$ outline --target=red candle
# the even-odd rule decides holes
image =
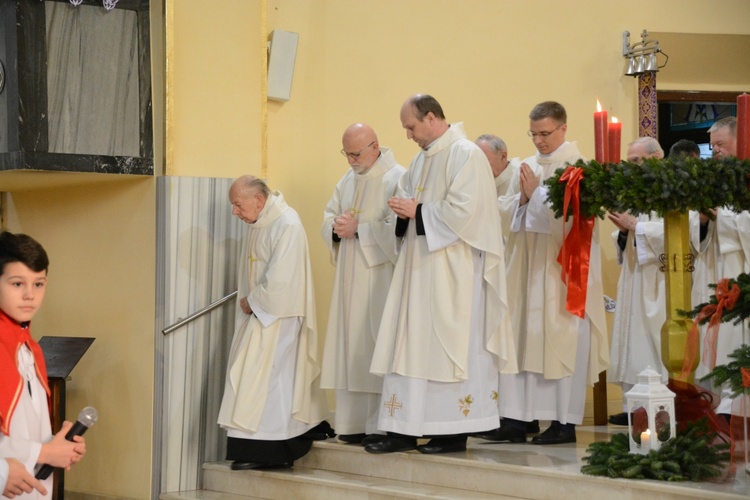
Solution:
[[[594,113],[594,124],[595,146],[595,159],[600,165],[608,161],[608,146],[607,129],[608,115],[606,110],[602,112],[600,102],[597,99],[597,112]]]
[[[737,97],[737,123],[736,134],[737,158],[742,160],[746,159],[750,159],[750,95],[743,93]]]
[[[622,124],[618,121],[616,117],[612,117],[612,122],[608,124],[608,163],[619,163],[621,159],[621,138]]]

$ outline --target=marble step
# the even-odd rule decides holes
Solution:
[[[230,495],[204,498],[207,500],[247,500],[247,498],[260,498],[272,500],[304,499],[309,500],[377,500],[394,499],[481,500],[518,500],[517,497],[498,495],[449,487],[382,478],[380,477],[308,468],[295,465],[294,469],[275,471],[230,471],[229,462],[204,464],[204,488],[214,495]],[[200,496],[182,496],[182,494],[170,494],[170,497],[160,496],[164,500],[205,500]],[[238,496],[238,492],[243,492],[251,497]]]
[[[747,476],[739,463],[736,478],[724,483],[669,483],[660,481],[613,479],[581,475],[580,468],[589,442],[609,439],[609,433],[623,430],[604,427],[581,427],[578,432],[578,443],[553,446],[537,446],[529,444],[496,444],[470,437],[467,451],[441,455],[424,455],[415,451],[382,455],[367,454],[362,447],[341,444],[331,440],[316,443],[310,453],[296,462],[293,469],[273,471],[230,471],[229,462],[204,464],[204,488],[215,492],[271,499],[303,498],[332,500],[339,499],[407,498],[524,499],[589,499],[628,500],[640,497],[670,500],[685,499],[747,499],[750,495]]]

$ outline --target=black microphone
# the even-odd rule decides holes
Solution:
[[[95,424],[98,418],[98,413],[96,409],[92,407],[85,407],[80,413],[77,420],[73,425],[66,435],[65,439],[72,442],[75,436],[82,436],[89,428]],[[53,471],[55,467],[45,463],[35,474],[35,479],[46,479]]]

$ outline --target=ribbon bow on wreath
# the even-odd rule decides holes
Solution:
[[[704,341],[704,351],[703,362],[710,370],[716,366],[716,350],[719,328],[725,310],[730,311],[734,309],[740,296],[741,290],[737,283],[732,283],[730,288],[728,277],[717,282],[715,294],[716,303],[707,303],[696,316],[693,326],[688,335],[682,371],[683,378],[687,377],[690,373],[697,357],[699,340],[698,325],[704,322],[706,318],[710,318]]]
[[[591,244],[594,226],[594,217],[583,217],[580,213],[581,196],[580,191],[580,184],[583,179],[583,169],[571,165],[566,168],[558,182],[567,182],[565,189],[563,212],[563,242],[556,261],[561,265],[561,280],[567,285],[566,308],[569,312],[584,319],[585,313]],[[573,219],[569,234],[565,235],[565,224],[568,213],[568,208],[572,202]]]

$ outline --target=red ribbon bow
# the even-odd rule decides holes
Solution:
[[[733,310],[740,296],[740,287],[735,283],[729,288],[729,278],[724,278],[718,282],[715,291],[716,303],[707,304],[696,317],[687,339],[685,355],[682,370],[682,376],[686,381],[688,375],[692,372],[692,368],[698,355],[698,348],[699,340],[698,325],[705,319],[710,317],[704,340],[704,349],[703,364],[712,370],[716,364],[716,350],[719,327],[724,310]]]
[[[558,182],[567,182],[564,196],[563,219],[563,243],[559,252],[557,259],[562,268],[561,273],[561,279],[567,286],[566,309],[571,313],[581,318],[585,318],[585,311],[590,260],[590,254],[594,223],[594,217],[585,218],[580,216],[580,183],[583,178],[583,169],[575,166],[568,166]],[[565,235],[565,223],[571,201],[573,210],[573,220],[569,234]]]

